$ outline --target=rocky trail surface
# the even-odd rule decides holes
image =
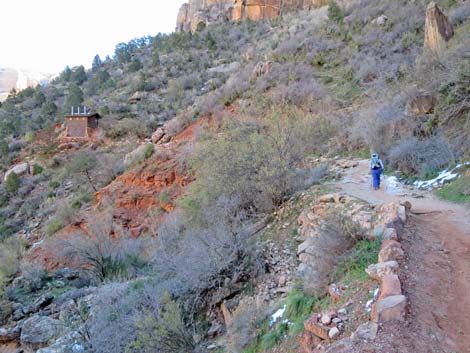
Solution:
[[[399,185],[391,178],[385,178],[385,183],[379,191],[374,191],[372,187],[368,161],[360,161],[357,167],[347,169],[345,178],[334,184],[347,194],[364,200],[375,205],[396,201],[408,201],[412,203],[412,212],[402,235],[402,240],[407,256],[404,268],[400,275],[405,293],[409,299],[409,313],[406,325],[384,325],[376,341],[359,348],[358,352],[432,353],[437,352],[450,353],[454,352],[463,353],[470,352],[470,209],[436,199],[428,192],[421,192]]]

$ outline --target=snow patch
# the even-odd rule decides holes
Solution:
[[[413,183],[413,186],[419,189],[427,190],[431,190],[436,187],[444,184],[458,177],[459,175],[458,170],[464,166],[470,166],[470,161],[465,163],[459,164],[451,170],[445,170],[441,171],[437,177],[433,179],[427,180],[418,180]]]
[[[287,307],[285,304],[284,307],[278,310],[271,316],[270,325],[270,326],[274,325],[277,321],[278,319],[282,318],[287,308]]]

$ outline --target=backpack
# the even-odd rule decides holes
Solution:
[[[373,158],[372,161],[371,166],[372,164],[372,169],[380,169],[381,167],[380,160],[377,158]]]

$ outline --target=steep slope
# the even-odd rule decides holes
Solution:
[[[441,0],[429,7],[426,0],[407,1],[348,0],[302,12],[305,2],[248,1],[244,2],[191,1],[180,15],[181,32],[138,39],[117,45],[114,57],[102,61],[96,57],[92,71],[77,67],[65,70],[47,86],[24,90],[8,98],[0,108],[0,160],[2,171],[17,170],[0,184],[0,283],[6,290],[0,295],[0,341],[22,340],[29,346],[32,334],[50,327],[37,345],[58,352],[75,349],[95,353],[202,351],[221,349],[227,343],[256,352],[287,352],[286,331],[303,329],[303,314],[325,307],[325,301],[305,291],[305,282],[321,292],[324,286],[296,275],[299,262],[308,270],[317,256],[333,266],[351,246],[350,238],[331,251],[308,243],[316,238],[316,228],[326,216],[333,238],[344,231],[336,228],[350,217],[327,218],[326,211],[344,211],[369,230],[382,208],[373,206],[397,200],[397,195],[369,192],[366,161],[335,186],[367,202],[339,194],[320,199],[332,185],[317,185],[329,168],[328,180],[338,180],[344,168],[356,167],[356,162],[336,160],[334,156],[368,155],[370,150],[379,152],[389,168],[404,178],[429,177],[461,160],[469,153],[468,56],[469,2]],[[440,241],[447,229],[458,234],[449,249],[465,256],[466,235],[441,203],[437,204],[427,196],[412,203],[428,211],[440,210],[441,228],[432,229],[430,216],[424,215],[409,224],[409,253],[418,250],[409,265],[436,278],[450,277],[455,284],[444,284],[459,294],[466,290],[465,275],[449,273],[451,267],[465,271],[467,263],[448,253],[452,266],[433,267],[441,254],[423,240],[429,231],[431,241]],[[60,139],[63,115],[78,103],[102,114],[93,139],[78,142]],[[425,324],[409,323],[419,333],[437,329],[419,299],[426,283],[419,275],[415,284],[403,280],[411,302]],[[457,315],[437,288],[427,293],[441,324],[439,335],[453,337],[446,315]],[[294,326],[280,324],[271,330],[263,326],[286,299],[301,304]],[[365,315],[364,306],[377,284],[368,278],[353,294],[355,316],[346,324],[348,333]],[[363,278],[363,265],[377,262],[377,243],[362,239],[357,250],[367,254],[351,267]],[[440,8],[435,21],[426,20],[426,8]],[[453,320],[465,331],[468,327],[464,317]],[[344,232],[354,236],[364,234],[354,226]],[[404,335],[401,343],[410,350],[410,335]],[[460,188],[459,197],[468,199],[468,188]],[[454,343],[465,346],[467,337],[456,338]],[[307,242],[304,225],[311,226]],[[390,333],[387,347],[395,347]],[[386,333],[404,328],[391,326]],[[463,219],[469,215],[455,211]]]

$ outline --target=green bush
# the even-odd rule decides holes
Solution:
[[[290,292],[286,300],[286,317],[289,318],[289,321],[302,321],[306,319],[310,314],[315,303],[317,298],[307,294],[302,291],[297,289]]]
[[[278,325],[276,329],[265,334],[261,337],[261,340],[260,345],[261,349],[266,350],[270,349],[277,345],[285,338],[289,328],[287,323],[282,323]]]
[[[128,71],[131,72],[136,72],[142,69],[143,67],[143,66],[140,60],[136,59],[135,59],[129,64],[128,69]]]
[[[56,180],[51,180],[53,181],[50,181],[48,185],[49,185],[49,188],[53,190],[57,189],[60,185],[61,184],[60,181]]]
[[[16,173],[12,172],[8,175],[8,176],[5,181],[5,187],[8,192],[12,194],[16,193],[18,189],[21,182],[20,178]]]
[[[264,120],[225,120],[222,133],[212,136],[198,144],[192,163],[196,173],[196,181],[190,188],[190,192],[180,204],[189,215],[197,216],[197,211],[206,208],[222,196],[240,200],[239,208],[251,212],[268,212],[278,205],[293,191],[299,188],[304,179],[300,177],[299,163],[305,156],[314,152],[329,136],[319,134],[319,121],[293,107],[284,107],[271,111]]]
[[[378,259],[378,255],[381,245],[380,241],[375,241],[361,240],[350,250],[348,257],[336,267],[332,275],[332,281],[337,282],[341,280],[345,280],[347,281],[353,279],[364,281],[368,279],[365,269],[371,264],[377,263]]]
[[[467,174],[464,175],[435,191],[435,193],[439,198],[457,203],[470,204],[470,171],[467,171]]]
[[[55,219],[50,220],[48,224],[46,226],[46,233],[49,235],[51,235],[55,233],[64,227],[64,225],[62,221],[58,218],[53,218]]]
[[[19,271],[22,254],[24,250],[24,245],[17,238],[11,237],[4,240],[0,245],[0,294],[2,294],[6,283]]]
[[[30,131],[28,131],[25,135],[24,137],[25,141],[30,142],[32,142],[34,139],[34,132]]]
[[[37,175],[42,173],[43,171],[43,167],[37,164],[34,164],[33,167],[33,171],[32,169],[33,175]]]
[[[150,313],[137,323],[137,339],[127,347],[126,353],[147,353],[160,352],[165,353],[188,352],[194,350],[195,344],[191,331],[186,328],[183,318],[183,313],[177,302],[174,301],[169,294],[165,294],[161,300],[160,309],[158,312]]]
[[[151,157],[154,154],[155,150],[155,146],[153,144],[149,144],[145,149],[144,154],[145,159],[147,159]]]
[[[328,11],[328,15],[329,19],[334,21],[337,22],[342,22],[343,18],[344,18],[344,14],[342,10],[338,4],[334,1],[330,1]]]

